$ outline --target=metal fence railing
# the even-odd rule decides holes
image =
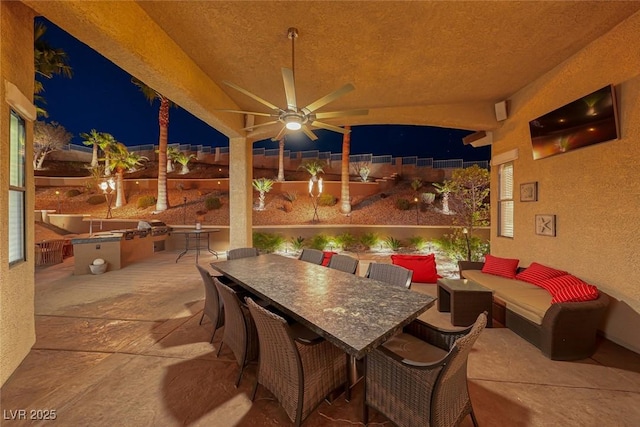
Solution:
[[[400,157],[401,165],[414,165],[418,167],[441,169],[454,169],[467,168],[475,165],[484,169],[489,169],[489,160],[465,161],[461,159],[453,159],[435,160],[431,158],[419,158],[415,156]],[[291,159],[318,159],[332,162],[342,160],[342,153],[322,152],[318,150],[298,151],[284,150],[284,157]],[[349,156],[350,163],[393,164],[397,164],[397,158],[390,155],[354,154]],[[202,145],[172,143],[167,146],[176,148],[180,151],[195,151],[203,153],[214,153],[217,149],[220,154],[229,154],[229,146],[213,147]],[[272,157],[279,156],[279,149],[253,148],[253,156],[259,156]],[[77,151],[91,154],[93,147],[89,146],[73,144],[66,144],[60,149],[66,151]],[[157,145],[145,144],[146,145],[128,146],[129,152],[157,151]]]
[[[301,155],[299,156],[303,159],[318,159],[319,157],[319,150],[311,150],[309,151],[301,151],[300,153]]]
[[[381,155],[377,156],[372,156],[371,159],[371,163],[374,164],[392,164],[393,159],[391,155]]]
[[[437,160],[433,161],[433,168],[440,169],[458,169],[463,167],[463,160],[461,159],[449,159],[447,160]]]
[[[418,158],[416,162],[416,167],[433,167],[434,158]]]
[[[402,165],[416,165],[417,161],[417,156],[411,156],[407,157],[402,157]]]

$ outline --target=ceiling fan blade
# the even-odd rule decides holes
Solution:
[[[277,121],[273,121],[257,124],[255,124],[251,126],[243,128],[243,130],[251,130],[256,128],[261,127],[272,125],[280,122],[276,120]]]
[[[287,106],[289,110],[297,111],[297,107],[295,89],[295,84],[294,75],[292,70],[288,68],[282,68],[282,73],[287,102]]]
[[[279,141],[285,134],[287,130],[286,126],[283,126],[279,133],[274,137],[271,139],[274,141]]]
[[[319,138],[305,125],[302,126],[302,131],[313,141],[317,140]]]
[[[273,117],[277,117],[277,115],[267,113],[257,112],[244,111],[238,110],[233,110],[223,109],[221,110],[214,110],[217,111],[223,112],[236,113],[245,114],[258,116]]]
[[[338,127],[338,126],[331,125],[326,123],[315,121],[314,120],[311,124],[312,126],[341,133],[343,134],[347,134],[351,131],[350,130]]]
[[[223,83],[250,97],[268,107],[271,109],[278,111],[280,109],[276,106],[256,95],[228,81],[223,81]]]
[[[327,119],[341,117],[350,116],[365,115],[369,114],[367,109],[358,109],[356,110],[350,110],[330,112],[321,112],[315,113],[315,117],[319,119]]]
[[[305,107],[301,110],[306,114],[308,114],[335,100],[356,88],[350,83],[345,85],[337,90],[319,99]]]

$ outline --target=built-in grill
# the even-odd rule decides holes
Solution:
[[[164,222],[156,220],[152,220],[154,221],[149,222],[151,226],[151,235],[153,236],[157,236],[166,235],[170,231],[170,227],[165,224]]]

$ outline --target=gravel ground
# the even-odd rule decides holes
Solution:
[[[436,201],[434,205],[423,205],[416,216],[416,208],[403,211],[396,208],[396,200],[402,198],[413,200],[413,192],[407,183],[399,183],[383,197],[379,194],[363,199],[353,199],[351,214],[347,216],[340,213],[338,204],[334,206],[319,206],[318,214],[322,224],[415,225],[417,220],[422,225],[446,226],[452,224],[455,216],[445,215],[439,212],[440,202]],[[137,208],[137,200],[144,195],[154,196],[156,191],[138,191],[128,195],[128,203],[121,207],[112,207],[113,217],[146,220],[159,220],[169,224],[195,223],[198,211],[205,211],[205,197],[211,195],[217,195],[223,203],[220,209],[208,211],[204,216],[203,225],[229,225],[229,201],[227,193],[212,193],[204,194],[199,190],[174,190],[169,192],[169,202],[170,208],[163,212],[154,215],[155,205],[144,209]],[[99,218],[107,215],[107,201],[94,205],[87,203],[88,198],[99,193],[89,193],[84,187],[62,188],[48,187],[36,189],[35,210],[45,209],[59,210],[63,213],[86,214]],[[285,200],[281,194],[268,193],[266,197],[265,211],[253,211],[253,225],[303,225],[312,223],[313,213],[313,205],[310,197],[302,196],[292,203]],[[73,189],[80,191],[79,195],[68,197],[67,192]],[[257,202],[257,191],[253,199]],[[291,209],[286,209],[284,205],[289,205]]]

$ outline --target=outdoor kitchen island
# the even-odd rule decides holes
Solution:
[[[114,230],[76,236],[71,241],[74,248],[74,260],[75,264],[74,275],[91,274],[90,266],[95,259],[103,259],[108,265],[106,271],[117,270],[138,261],[152,256],[154,252],[154,240],[150,232],[143,230]]]

